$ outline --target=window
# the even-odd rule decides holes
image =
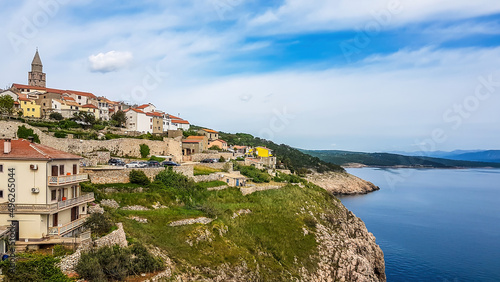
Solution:
[[[3,195],[3,190],[0,190],[0,198],[1,198],[5,197]]]
[[[64,175],[64,165],[60,165],[59,170],[60,170],[59,173],[60,175]]]
[[[26,101],[24,101],[24,105],[26,105]]]
[[[29,107],[28,109],[27,107],[27,111],[30,111]]]
[[[35,108],[32,108],[33,113],[35,110]]]
[[[77,165],[75,164],[73,164],[73,174],[77,174]]]
[[[3,172],[3,165],[0,164],[0,172]]]
[[[46,103],[43,103],[43,106],[46,106]]]
[[[85,212],[85,206],[82,207],[82,212]]]
[[[78,99],[81,99],[81,96],[78,96]]]
[[[57,192],[56,190],[51,190],[51,201],[55,201],[57,197],[56,198]]]

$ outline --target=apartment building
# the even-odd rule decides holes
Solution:
[[[81,157],[22,139],[17,140],[5,139],[0,141],[0,148],[3,148],[3,152],[0,156],[0,227],[15,226],[15,239],[24,243],[48,241],[59,238],[77,236],[82,230],[82,226],[88,216],[87,203],[94,201],[94,193],[83,193],[78,183],[88,181],[88,175],[79,173],[79,162]]]

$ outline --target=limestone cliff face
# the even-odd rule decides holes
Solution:
[[[339,209],[338,213],[344,214],[335,220],[327,218],[328,224],[324,225],[318,224],[316,237],[319,244],[319,254],[320,258],[317,271],[311,274],[305,274],[303,281],[386,281],[384,256],[382,251],[375,241],[374,235],[367,231],[364,223],[339,202],[338,205]]]
[[[327,173],[314,173],[307,176],[307,180],[317,185],[334,194],[339,195],[344,195],[365,194],[374,191],[379,190],[379,187],[370,182],[366,181],[348,173],[325,172]]]

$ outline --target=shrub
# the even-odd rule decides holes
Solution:
[[[104,281],[108,280],[115,281],[123,281],[129,275],[135,274],[136,275],[146,272],[152,272],[164,269],[163,262],[159,259],[151,255],[144,246],[135,243],[132,247],[126,248],[120,248],[119,246],[109,247],[104,247],[96,250],[92,250],[88,252],[82,253],[81,257],[75,268],[76,272],[82,277],[87,280],[94,281]]]
[[[54,133],[54,136],[57,138],[66,138],[67,136],[67,134],[66,133],[61,131],[58,131]]]
[[[140,153],[142,158],[146,158],[150,153],[150,149],[148,145],[144,144],[140,144]]]
[[[149,160],[152,161],[157,161],[161,163],[162,162],[166,159],[164,158],[153,156],[151,156]]]
[[[227,161],[226,160],[222,155],[219,159],[219,162],[223,163]]]
[[[113,223],[111,219],[108,214],[93,213],[90,216],[87,220],[83,225],[86,228],[90,228],[95,235],[100,236],[104,235],[111,231],[112,226],[113,228]]]
[[[196,185],[192,180],[182,174],[175,172],[170,169],[161,172],[156,176],[155,180],[160,181],[167,187],[166,189],[172,199],[178,199],[184,203],[187,207],[193,207],[205,200],[207,196],[208,191],[204,187]]]
[[[138,274],[148,272],[153,272],[164,269],[163,262],[159,259],[151,255],[143,245],[139,244],[134,244],[131,248],[131,253],[135,256],[132,260],[132,267],[131,272],[134,274]]]
[[[82,277],[87,280],[94,281],[99,281],[114,280],[123,281],[127,276],[129,272],[131,261],[131,257],[129,249],[120,247],[116,245],[113,247],[104,247],[96,250],[92,250],[89,252],[82,253],[79,261],[75,268],[76,272]]]
[[[61,113],[56,112],[52,112],[49,116],[50,119],[58,120],[59,121],[63,119],[63,117]]]
[[[76,122],[75,121],[66,119],[67,120],[61,120],[58,124],[59,127],[63,129],[78,128],[82,127]]]
[[[10,262],[7,260],[0,263],[4,277],[4,281],[33,281],[37,282],[48,281],[54,281],[63,282],[72,280],[65,276],[58,267],[54,266],[60,260],[52,256],[42,255],[20,254],[16,264],[16,272],[10,272]]]
[[[92,129],[97,130],[102,130],[106,127],[104,125],[98,124],[94,124],[92,127]]]
[[[28,129],[23,125],[18,127],[17,134],[18,138],[22,138],[27,139],[30,137],[32,137],[34,138],[34,142],[39,143],[40,143],[40,140],[38,135],[34,133],[33,129]]]
[[[55,245],[53,248],[53,256],[58,257],[72,254],[74,251],[68,248],[67,248],[62,245]]]
[[[252,178],[253,181],[257,183],[270,182],[271,180],[271,176],[264,170],[260,170],[252,166],[239,166],[239,169],[242,175]]]
[[[129,175],[130,183],[143,185],[147,185],[150,184],[150,180],[149,179],[144,172],[145,171],[133,170],[129,173]]]

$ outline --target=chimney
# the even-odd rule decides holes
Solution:
[[[11,151],[11,139],[5,139],[4,142],[4,154],[9,154]]]

